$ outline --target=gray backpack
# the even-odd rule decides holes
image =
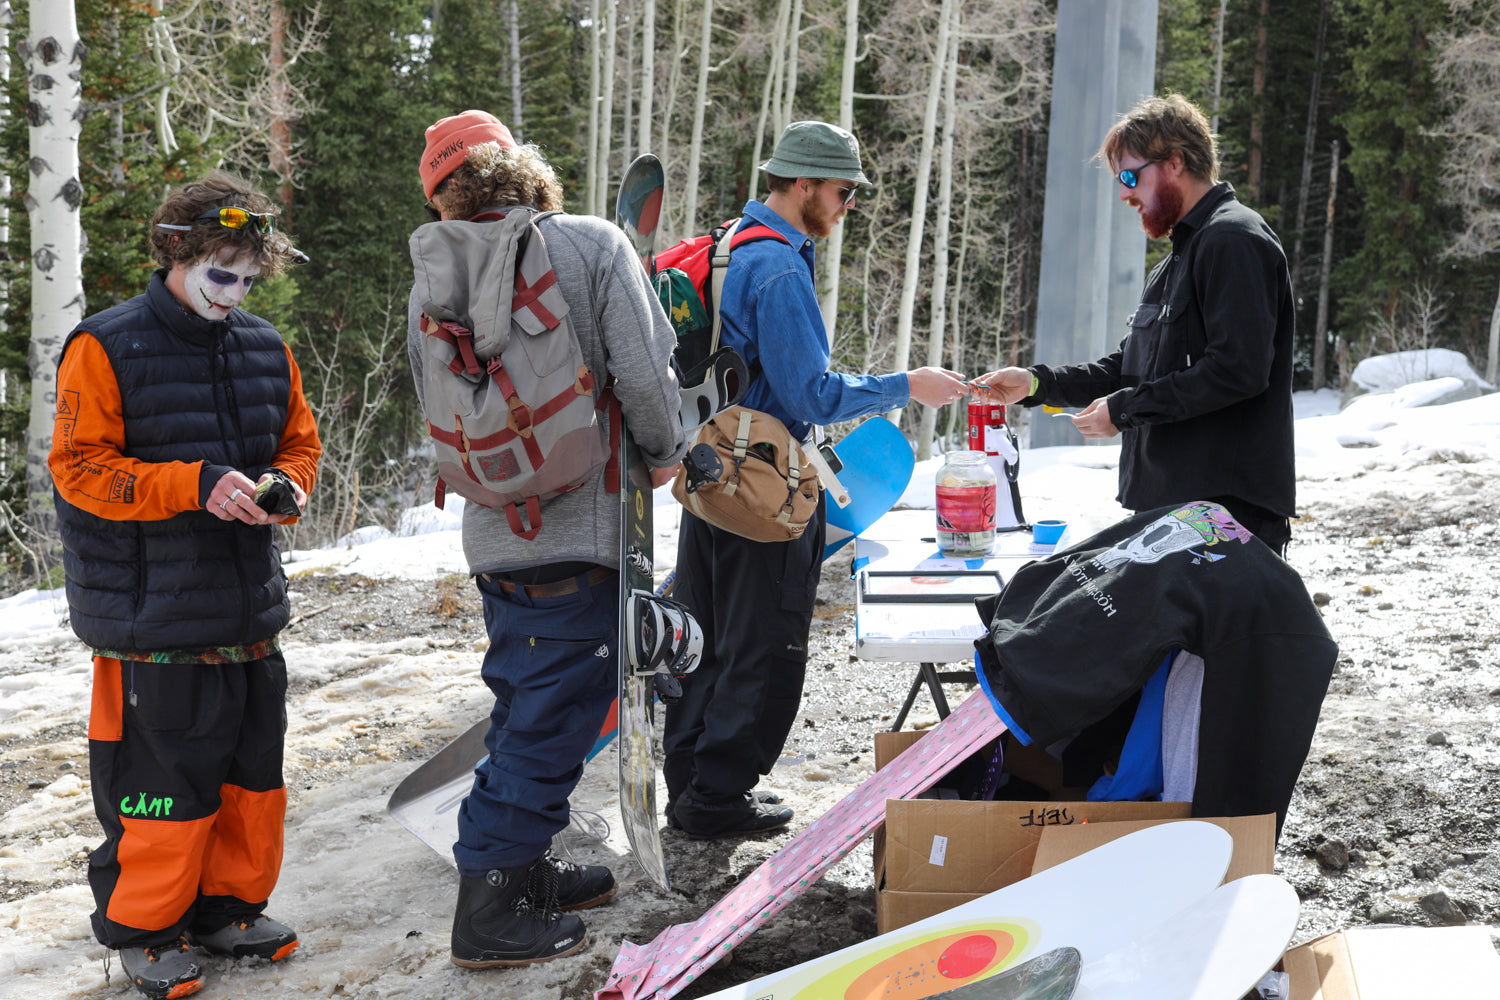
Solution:
[[[414,293],[424,337],[422,385],[425,416],[437,453],[436,505],[442,507],[447,488],[474,502],[503,511],[513,533],[531,541],[542,527],[541,502],[582,486],[610,460],[609,420],[601,418],[606,404],[601,384],[587,365],[541,234],[529,208],[478,215],[472,221],[443,221],[420,226],[409,240],[415,275]]]

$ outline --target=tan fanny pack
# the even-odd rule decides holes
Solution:
[[[672,488],[673,496],[691,513],[713,526],[759,542],[787,541],[801,537],[818,506],[818,489],[827,487],[834,502],[845,507],[850,499],[817,447],[798,443],[782,421],[766,413],[736,405],[716,415],[699,430]]]

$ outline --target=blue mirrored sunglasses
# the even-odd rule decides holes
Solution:
[[[1136,188],[1140,179],[1140,173],[1149,166],[1162,161],[1150,161],[1137,167],[1121,169],[1115,176],[1118,183],[1128,189]]]

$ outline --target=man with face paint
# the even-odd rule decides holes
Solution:
[[[1295,498],[1291,390],[1294,314],[1288,268],[1278,237],[1258,214],[1237,201],[1230,184],[1218,180],[1217,142],[1202,111],[1177,94],[1141,101],[1109,130],[1098,155],[1115,174],[1119,199],[1136,211],[1148,238],[1171,238],[1171,251],[1151,273],[1120,350],[1091,364],[1001,369],[974,380],[976,389],[1005,403],[1083,407],[1071,419],[1086,439],[1106,439],[1122,433],[1118,502],[1134,512],[1196,500],[1216,501],[1278,554],[1285,555]]]
[[[301,509],[314,482],[321,447],[296,364],[275,328],[239,307],[254,282],[304,258],[276,227],[271,203],[237,178],[216,172],[171,194],[154,216],[149,241],[158,269],[143,294],[87,318],[69,334],[59,365],[54,443],[49,459],[63,548],[71,626],[95,653],[89,731],[91,784],[105,842],[91,853],[88,874],[96,905],[91,921],[98,941],[119,953],[122,966],[140,992],[151,998],[181,997],[201,989],[204,977],[193,947],[218,955],[285,959],[297,948],[297,933],[262,912],[280,872],[286,799],[282,768],[287,670],[276,636],[289,621],[289,600],[273,525],[296,519],[257,505],[257,483],[276,479]]]

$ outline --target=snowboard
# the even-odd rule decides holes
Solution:
[[[895,1000],[920,1000],[983,981],[1045,951],[1061,947],[1077,948],[1082,962],[1079,993],[1088,980],[1091,957],[1108,956],[1138,937],[1141,931],[1171,919],[1213,891],[1228,869],[1234,841],[1226,831],[1209,823],[1184,821],[1158,825],[1117,839],[1045,871],[937,915],[779,972],[711,994],[706,1000],[817,1000],[824,998],[881,996]],[[1222,1000],[1237,1000],[1255,979],[1235,993],[1222,995]]]
[[[1222,885],[1166,919],[1141,930],[1141,923],[1133,923],[1130,938],[1104,955],[1086,955],[1074,1000],[1240,1000],[1281,958],[1295,931],[1300,906],[1296,893],[1281,877],[1258,873]]]
[[[843,468],[836,474],[851,499],[846,508],[828,503],[824,559],[832,555],[891,509],[909,484],[915,464],[912,448],[898,427],[889,420],[876,416],[864,421],[833,447]]]
[[[980,691],[975,693],[897,759],[865,780],[857,789],[816,818],[695,922],[670,926],[644,947],[624,942],[602,989],[596,995],[596,1000],[666,1000],[684,988],[820,878],[822,874],[853,850],[884,818],[887,798],[909,798],[932,786],[961,761],[1006,730]]]
[[[415,769],[396,786],[388,800],[387,813],[403,827],[456,867],[452,848],[458,837],[457,812],[473,785],[475,769],[489,756],[484,741],[491,723],[486,716]],[[594,746],[586,758],[590,761],[610,744],[616,734],[616,706],[612,706]]]
[[[639,626],[625,613],[632,591],[653,591],[653,495],[649,467],[644,463],[628,426],[622,421],[620,452],[621,534],[619,592],[619,687],[616,709],[620,812],[625,835],[643,872],[664,891],[670,888],[657,824],[653,705],[653,666],[631,662],[627,629]],[[628,236],[649,276],[651,271],[665,175],[659,159],[647,152],[634,159],[622,178],[616,205],[616,223]]]

